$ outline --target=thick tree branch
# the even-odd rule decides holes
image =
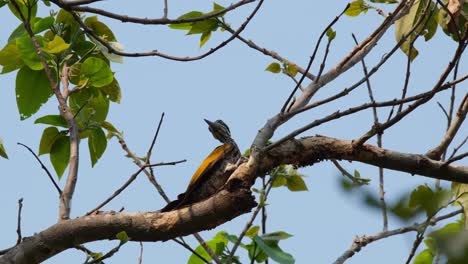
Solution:
[[[292,164],[298,166],[307,166],[326,159],[344,159],[352,161],[357,161],[376,166],[439,179],[468,183],[468,166],[445,165],[441,162],[429,159],[423,155],[402,153],[379,148],[365,143],[360,149],[355,149],[351,140],[342,140],[319,136],[290,140],[266,153],[257,159],[253,156],[245,163],[241,164],[231,176],[224,190],[205,200],[185,208],[165,213],[152,212],[134,213],[101,212],[71,220],[61,222],[27,239],[12,249],[0,259],[0,263],[37,263],[76,245],[97,240],[114,239],[116,234],[121,231],[125,231],[133,241],[162,241],[208,229],[215,227],[251,210],[255,205],[254,198],[250,193],[250,188],[256,178],[266,173],[281,164]]]

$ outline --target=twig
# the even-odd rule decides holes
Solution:
[[[20,244],[22,240],[21,225],[21,216],[23,204],[23,198],[20,198],[18,201],[18,206],[17,223],[17,240],[16,245]]]
[[[168,14],[168,0],[164,0],[163,16],[163,18],[167,18]]]
[[[150,173],[148,174],[146,170],[145,171],[146,176],[153,185],[164,200],[169,204],[170,200],[159,183],[157,181],[154,175],[154,172],[152,167],[149,168]],[[164,112],[163,112],[160,119],[159,123],[151,144],[147,153],[146,160],[145,164],[149,164],[152,153],[153,148],[156,142],[157,136],[158,138],[159,133],[164,117]],[[140,166],[141,162],[137,159],[135,160],[134,158],[135,163],[139,166]]]
[[[142,241],[139,242],[140,248],[140,253],[138,259],[138,264],[142,264],[143,250],[143,245]]]
[[[263,197],[263,201],[260,201],[256,208],[251,217],[244,227],[244,228],[238,237],[237,241],[233,246],[231,251],[228,257],[226,262],[227,264],[231,264],[235,253],[241,243],[242,240],[246,234],[248,230],[252,225],[257,216],[261,209],[261,208],[265,206],[265,203],[273,185],[272,184],[273,181],[270,179],[266,186],[268,186]]]
[[[159,123],[151,144],[147,153],[147,161],[143,164],[139,158],[129,149],[127,144],[121,134],[114,135],[117,137],[120,144],[122,148],[140,169],[145,165],[149,163],[149,159],[152,154],[152,150],[154,146],[160,130],[164,117],[164,113],[162,113]],[[168,203],[171,202],[169,198],[156,180],[152,167],[149,167],[149,172],[144,168],[143,171],[149,180],[153,185],[164,200]],[[179,239],[182,241],[176,241],[176,239],[171,239],[181,245],[188,250],[194,254],[200,257],[182,238]],[[202,257],[202,259],[206,262]]]
[[[102,256],[91,261],[84,263],[87,264],[95,264],[100,263],[105,259],[111,258],[114,254],[116,254],[125,243],[121,242],[117,245],[117,246],[113,248],[108,252]]]
[[[139,170],[135,173],[118,189],[108,198],[103,202],[87,213],[85,215],[89,215],[95,212],[100,209],[112,200],[117,196],[130,185],[145,168],[149,167],[162,166],[171,165],[175,165],[184,162],[186,162],[185,158],[184,160],[177,161],[171,162],[164,162],[153,164],[146,164],[139,168]]]
[[[314,60],[321,42],[327,31],[329,29],[335,24],[348,8],[350,4],[348,3],[342,12],[332,20],[332,22],[323,30],[318,39],[314,49],[307,66],[304,72],[306,73],[309,72]],[[306,76],[307,75],[303,74],[287,99],[283,105],[281,109],[280,113],[284,113],[292,98],[298,89],[300,87]]]
[[[355,184],[361,185],[368,184],[369,184],[370,179],[357,178],[355,177],[344,168],[341,166],[337,160],[332,159],[331,161],[334,165],[342,174],[344,176],[348,178]]]
[[[204,257],[199,254],[185,243],[186,242],[182,242],[176,239],[173,239],[171,240],[177,243],[185,248],[191,252],[199,258],[206,263],[209,263],[209,261],[204,258]]]
[[[402,88],[402,93],[401,97],[403,100],[406,96],[408,88],[410,78],[411,74],[411,70],[412,54],[414,51],[414,43],[418,37],[419,35],[419,33],[417,37],[416,37],[410,42],[409,49],[407,56],[406,71],[403,89]],[[397,113],[400,113],[402,111],[403,105],[404,104],[400,104],[397,110]]]
[[[178,19],[170,19],[165,17],[161,18],[144,18],[134,17],[126,15],[122,15],[118,14],[102,9],[95,8],[87,6],[69,5],[66,1],[54,0],[50,0],[55,4],[60,7],[70,12],[74,11],[91,13],[100,15],[126,23],[132,23],[148,25],[159,25],[178,24],[196,22],[203,21],[214,18],[227,13],[240,7],[250,3],[255,2],[255,0],[242,0],[223,9],[215,12],[211,12],[201,16],[188,18]]]
[[[426,153],[427,156],[431,158],[436,160],[440,160],[442,154],[446,151],[448,147],[451,143],[458,132],[462,124],[465,119],[468,112],[468,93],[467,93],[461,103],[456,114],[456,116],[453,121],[449,126],[441,142],[434,148]],[[451,118],[447,117],[448,121]]]
[[[358,252],[364,247],[371,243],[391,236],[398,235],[410,232],[418,232],[423,226],[427,225],[426,221],[422,223],[418,223],[408,226],[388,231],[381,232],[373,235],[369,236],[356,237],[353,242],[350,248],[345,251],[340,257],[338,257],[334,264],[343,264],[347,259],[351,258],[354,254]],[[455,211],[442,216],[433,218],[429,221],[429,225],[434,225],[443,220],[450,218],[464,212],[461,208],[460,210]]]
[[[217,264],[222,264],[221,260],[219,258],[211,249],[206,243],[203,239],[198,233],[194,233],[193,235],[200,244],[210,256]]]
[[[22,146],[29,150],[29,151],[35,158],[40,164],[42,169],[45,171],[49,178],[52,183],[56,189],[59,195],[63,194],[62,193],[62,191],[47,168],[42,162],[39,158],[34,152],[31,148],[26,145],[22,143],[18,142],[17,144]]]
[[[255,43],[251,40],[248,40],[243,37],[240,34],[235,37],[244,43],[251,48],[273,58],[282,63],[294,64],[296,68],[298,73],[305,74],[306,74],[307,79],[308,77],[311,81],[315,79],[315,77],[312,73],[308,72],[303,68],[294,63],[292,63],[284,57],[280,56],[277,52],[261,47]],[[221,20],[217,19],[220,24],[224,29],[232,34],[235,32],[232,28]],[[298,83],[297,80],[296,83]]]
[[[454,148],[450,157],[449,158],[449,159],[453,158],[458,151],[468,140],[468,136],[466,136],[464,140],[456,147]]]
[[[431,96],[432,91],[428,91],[411,97],[408,97],[402,100],[400,99],[395,99],[387,101],[380,102],[374,103],[366,103],[359,106],[353,107],[343,111],[337,111],[323,118],[318,119],[307,125],[294,131],[264,148],[264,151],[267,151],[277,146],[298,135],[312,128],[327,122],[349,115],[374,107],[385,107],[397,105],[402,102],[409,102],[419,100]],[[449,88],[451,86],[442,86],[436,93],[444,90]]]
[[[422,230],[420,229],[417,233],[415,241],[414,240],[413,245],[406,262],[406,264],[410,264],[410,263],[416,252],[419,246],[422,242],[424,238],[424,235],[426,231],[428,226],[428,221],[429,223],[430,219],[429,217],[426,222],[426,223],[423,224],[422,229]]]
[[[380,131],[382,131],[392,126],[398,122],[410,113],[433,98],[433,97],[441,87],[448,75],[452,70],[455,64],[460,58],[466,46],[466,41],[459,44],[453,57],[446,68],[441,75],[439,79],[432,89],[430,95],[417,101],[410,105],[404,110],[388,121],[378,126],[378,128],[374,127],[365,134],[355,141],[354,144],[357,147],[361,146],[362,144]]]
[[[466,153],[463,153],[459,155],[455,156],[444,162],[442,166],[446,166],[449,165],[449,164],[462,159],[468,156],[468,152],[464,152]]]
[[[10,2],[19,14],[23,23],[25,29],[32,41],[34,48],[37,52],[53,91],[59,103],[60,114],[66,120],[69,127],[70,135],[70,150],[69,171],[63,192],[61,193],[59,209],[59,221],[69,219],[71,208],[71,202],[77,181],[79,157],[79,143],[78,128],[72,113],[60,91],[59,85],[55,80],[54,75],[48,65],[43,52],[32,30],[29,20],[24,17],[18,5],[15,0],[11,0]],[[29,18],[29,11],[28,16]]]
[[[120,56],[133,57],[157,56],[165,59],[177,61],[193,61],[202,59],[214,53],[220,49],[225,46],[234,39],[239,34],[243,31],[256,14],[262,5],[265,0],[260,0],[256,7],[252,12],[246,19],[244,23],[227,39],[205,53],[197,56],[191,57],[179,57],[166,54],[159,52],[155,50],[147,52],[139,52],[131,53],[119,51],[117,50],[110,44],[105,40],[99,37],[94,31],[87,27],[81,18],[76,14],[72,12],[73,17],[78,23],[83,30],[87,34],[107,48],[109,52]],[[181,20],[177,20],[177,23],[185,23]],[[252,0],[246,0],[249,1],[254,1]]]
[[[388,220],[387,207],[385,199],[384,178],[384,171],[382,167],[379,167],[379,190],[380,204],[382,213],[383,225],[383,231],[388,231]],[[372,89],[369,78],[366,79],[366,84],[370,101],[375,104],[375,100],[374,98]],[[379,119],[377,109],[376,107],[372,107],[373,112],[374,126],[379,126]],[[382,142],[383,132],[379,132],[377,135],[377,144],[379,148],[382,148],[383,146]],[[364,75],[367,76],[368,74],[367,66],[366,66],[364,58],[361,61]],[[352,34],[355,44],[358,45],[358,41],[354,34]]]
[[[450,122],[450,117],[448,113],[444,107],[441,103],[437,101],[437,104],[441,110],[444,114],[448,122],[446,123]]]

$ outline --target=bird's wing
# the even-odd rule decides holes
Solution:
[[[201,164],[192,177],[187,188],[186,192],[190,190],[202,177],[205,173],[207,171],[215,164],[221,159],[223,158],[225,153],[229,152],[232,148],[233,146],[230,144],[224,144],[215,148],[205,159]]]

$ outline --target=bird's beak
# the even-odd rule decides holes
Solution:
[[[203,120],[211,127],[215,126],[214,125],[214,123],[206,119]]]

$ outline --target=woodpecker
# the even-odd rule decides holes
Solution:
[[[204,119],[208,126],[209,130],[215,139],[219,140],[222,144],[214,149],[205,159],[201,164],[192,177],[185,192],[178,195],[177,199],[171,202],[159,211],[164,212],[178,209],[191,204],[205,199],[211,196],[221,189],[228,179],[232,171],[226,170],[228,166],[236,163],[241,156],[238,146],[232,138],[230,132],[229,127],[221,120],[211,121]]]

